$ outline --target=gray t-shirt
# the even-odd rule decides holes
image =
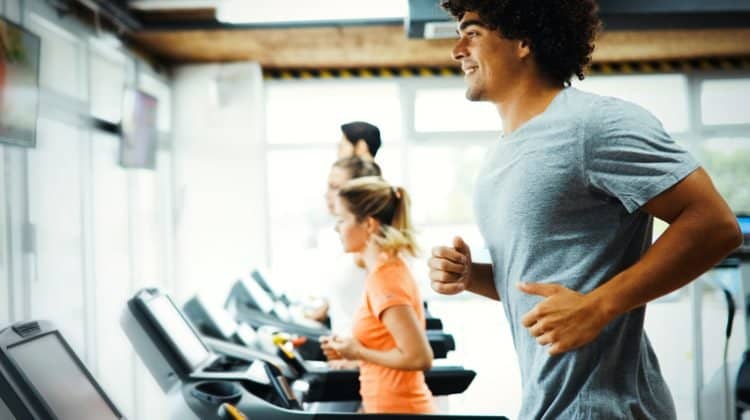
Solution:
[[[699,167],[698,163],[669,137],[657,119],[641,107],[615,98],[598,96],[567,87],[552,102],[545,111],[496,143],[490,151],[477,179],[475,194],[475,209],[479,227],[491,254],[496,286],[509,322],[519,360],[523,386],[523,401],[519,419],[675,419],[673,400],[661,374],[657,360],[643,328],[645,308],[638,308],[613,320],[592,343],[552,358],[545,347],[538,344],[521,322],[522,317],[544,298],[522,293],[516,287],[517,282],[557,283],[576,291],[588,293],[639,260],[651,243],[652,217],[639,209],[652,198],[674,185]]]

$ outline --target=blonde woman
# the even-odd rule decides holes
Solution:
[[[365,275],[364,268],[358,256],[332,261],[322,295],[324,304],[308,313],[307,317],[323,323],[327,322],[332,331],[341,332],[351,331],[351,321],[355,311],[358,307],[358,298],[362,295],[364,288],[364,281],[350,281],[354,279],[364,279]],[[352,156],[339,159],[332,165],[329,173],[325,198],[328,210],[331,215],[335,215],[335,201],[341,187],[349,180],[370,176],[381,176],[381,168],[373,161],[368,161],[356,156]]]
[[[359,361],[360,373],[360,393],[362,397],[362,411],[368,413],[434,413],[433,398],[425,382],[423,371],[431,367],[433,355],[425,334],[425,319],[418,287],[402,257],[416,254],[417,250],[409,215],[410,198],[403,188],[392,186],[379,177],[365,177],[348,181],[339,191],[334,202],[338,219],[336,227],[346,253],[359,253],[368,273],[364,296],[353,320],[353,337],[337,337],[323,338],[323,348],[330,359],[340,358]]]

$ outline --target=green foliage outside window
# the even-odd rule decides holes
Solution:
[[[711,140],[704,141],[694,153],[708,172],[717,188],[735,212],[750,213],[750,139],[737,139],[731,142],[722,141],[720,147],[713,144]]]

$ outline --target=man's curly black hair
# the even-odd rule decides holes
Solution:
[[[585,67],[590,63],[596,37],[601,27],[597,5],[594,0],[441,0],[441,6],[459,20],[468,12],[474,12],[478,14],[481,21],[491,29],[497,30],[504,38],[527,41],[537,64],[543,74],[553,82],[568,85],[574,75],[583,80]]]

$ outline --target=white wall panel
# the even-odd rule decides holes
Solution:
[[[85,99],[85,80],[82,76],[86,67],[84,61],[85,56],[81,41],[73,34],[36,14],[28,14],[26,24],[29,29],[41,37],[41,54],[40,85],[45,89],[77,99]]]
[[[81,356],[85,356],[84,339],[84,302],[82,217],[81,198],[81,172],[82,132],[76,127],[49,120],[39,119],[37,147],[29,153],[29,200],[30,220],[35,230],[35,258],[31,280],[31,317],[52,320],[61,329],[72,346]]]
[[[8,199],[6,195],[6,178],[5,171],[6,167],[5,158],[5,150],[6,146],[0,146],[0,328],[9,323],[12,317],[10,303],[10,285],[9,281],[10,273],[10,242],[7,240],[10,226],[8,215]]]
[[[96,306],[96,324],[94,332],[96,336],[98,379],[124,413],[131,419],[135,412],[134,377],[134,353],[130,344],[119,325],[119,317],[127,300],[132,294],[131,266],[129,244],[129,218],[127,172],[115,164],[120,138],[103,134],[94,134],[92,138],[92,159],[94,255],[94,267]]]
[[[178,298],[180,302],[197,292],[203,292],[209,299],[222,304],[232,280],[258,261],[266,262],[265,185],[265,156],[263,147],[263,89],[261,69],[256,63],[238,63],[230,65],[204,65],[184,66],[177,70],[173,85],[176,209],[176,272]],[[218,95],[217,87],[231,79],[231,91],[226,86],[222,94]]]

